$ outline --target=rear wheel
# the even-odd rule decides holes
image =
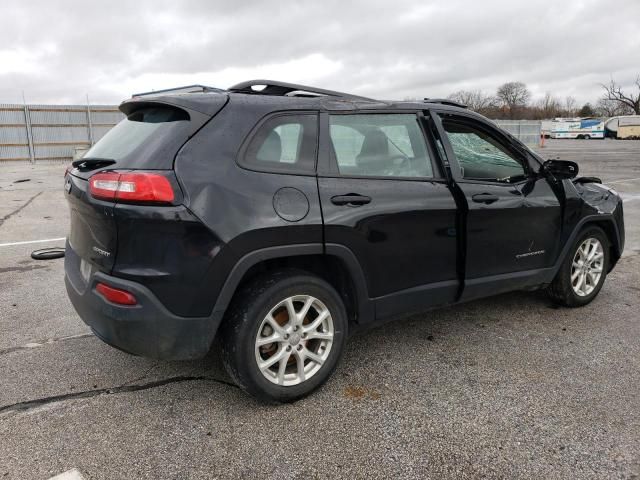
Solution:
[[[609,244],[605,234],[599,227],[589,227],[579,235],[558,273],[549,288],[549,293],[554,302],[570,307],[578,307],[588,304],[596,297],[603,285],[607,274],[609,259]]]
[[[236,296],[222,331],[222,344],[224,364],[229,374],[240,387],[260,400],[270,402],[290,402],[306,396],[325,382],[332,373],[340,358],[346,341],[347,321],[345,309],[340,297],[333,287],[318,277],[294,270],[289,270],[259,277],[243,288]]]
[[[586,140],[588,140],[592,137],[591,136],[587,134],[586,136],[585,134],[583,138]]]

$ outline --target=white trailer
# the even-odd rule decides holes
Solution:
[[[607,132],[607,136],[609,136],[620,139],[635,138],[640,138],[640,115],[627,115],[623,116],[613,117],[606,121],[605,128]]]
[[[598,138],[603,139],[605,135],[604,121],[592,118],[587,118],[583,119],[558,119],[553,121],[549,135],[551,138],[560,139],[589,139]]]

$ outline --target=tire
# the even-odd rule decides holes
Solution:
[[[580,307],[588,304],[597,296],[603,285],[608,271],[610,251],[609,242],[605,233],[599,227],[592,226],[586,228],[580,233],[570,249],[555,278],[549,287],[548,292],[551,298],[556,303],[568,307]],[[585,248],[587,240],[591,240],[591,246],[587,249],[589,253],[593,247],[597,251],[595,240],[600,244],[602,257],[600,261],[595,259],[600,255],[596,252],[590,264],[592,270],[582,270],[580,264],[585,262],[578,251]],[[599,272],[599,277],[594,281],[594,271],[596,277]],[[581,276],[585,279],[583,284],[580,280]],[[572,274],[577,276],[572,280]]]
[[[295,401],[309,394],[319,387],[330,377],[341,357],[346,343],[348,323],[346,311],[340,296],[330,284],[318,277],[299,270],[290,269],[260,276],[241,288],[234,297],[222,327],[221,338],[224,365],[228,373],[237,385],[258,400],[268,403],[283,403]],[[258,346],[258,340],[277,338],[274,342]],[[302,317],[302,312],[308,303],[308,313]],[[294,309],[293,322],[290,313],[290,308]],[[275,363],[264,368],[270,361]],[[261,370],[259,362],[263,363]]]
[[[585,134],[583,138],[586,140],[590,140],[591,138],[591,136],[587,134],[586,136]]]

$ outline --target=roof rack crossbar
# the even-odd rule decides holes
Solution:
[[[434,98],[433,99],[429,98],[425,98],[423,99],[425,103],[434,103],[451,106],[462,108],[468,108],[468,106],[450,99]]]
[[[300,96],[310,96],[307,94],[313,94],[313,96],[328,96],[348,100],[375,102],[377,101],[370,98],[354,95],[347,93],[329,90],[308,86],[277,81],[260,79],[258,80],[251,80],[239,83],[228,88],[229,92],[280,96],[286,96],[296,92],[300,92]],[[261,89],[257,89],[253,87],[264,87]]]
[[[223,93],[225,90],[218,88],[197,84],[171,88],[133,94],[132,97],[152,96],[165,94],[172,93],[205,93],[210,92],[219,93]]]

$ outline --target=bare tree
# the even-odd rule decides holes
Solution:
[[[565,99],[564,112],[566,117],[574,117],[576,114],[577,106],[577,102],[575,98],[571,96],[567,96]]]
[[[465,90],[460,90],[448,96],[448,98],[454,101],[464,104],[470,109],[481,114],[485,114],[492,110],[496,105],[496,98],[480,90],[475,90],[471,91]]]
[[[635,80],[634,91],[637,86],[637,92],[633,92],[623,91],[621,86],[612,78],[608,86],[603,84],[602,85],[606,92],[605,98],[611,101],[617,102],[630,108],[636,115],[640,115],[640,75],[638,75]]]
[[[518,111],[523,109],[529,101],[531,95],[525,84],[521,82],[507,82],[499,87],[497,91],[497,98],[503,108],[508,110],[509,115],[512,119],[517,115]]]
[[[629,115],[634,113],[633,109],[627,105],[621,103],[613,100],[611,100],[607,97],[603,97],[597,102],[595,110],[598,116],[607,117],[613,117],[623,115]]]
[[[549,92],[546,92],[544,97],[538,102],[536,106],[538,110],[537,116],[541,119],[551,119],[557,117],[561,115],[562,107],[560,101]]]

